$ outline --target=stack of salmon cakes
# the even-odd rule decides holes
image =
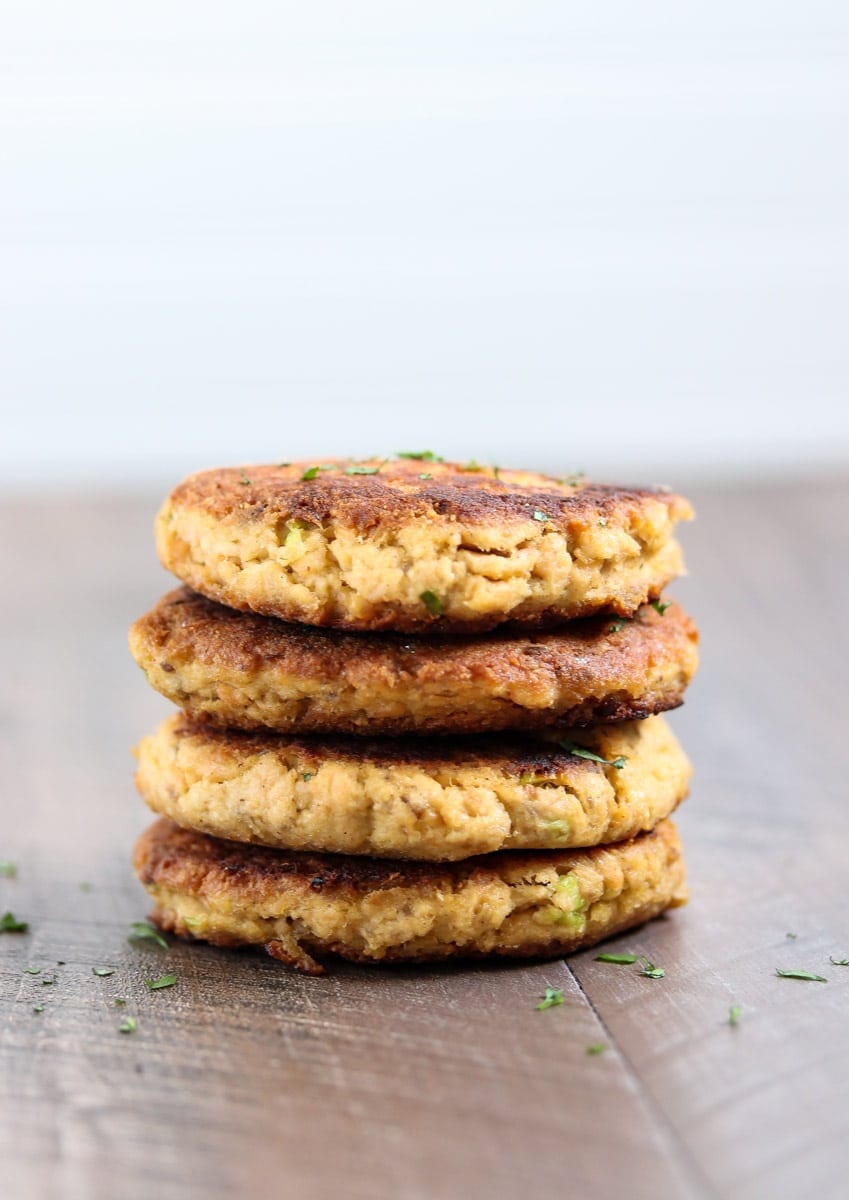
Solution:
[[[669,818],[688,790],[690,765],[661,713],[678,706],[698,664],[694,623],[662,590],[683,568],[674,526],[693,515],[686,500],[667,491],[617,487],[443,460],[425,451],[384,460],[308,462],[211,470],[191,476],[171,492],[156,520],[160,560],[182,583],[130,629],[130,649],[152,685],[179,708],[138,746],[138,791],[158,816],[135,849],[135,870],[156,904],[152,917],[163,930],[225,946],[256,945],[302,971],[319,974],[331,954],[360,962],[435,961],[454,956],[560,956],[684,904],[687,891],[678,834]]]

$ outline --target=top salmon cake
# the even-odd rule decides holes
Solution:
[[[306,624],[354,630],[463,633],[488,630],[508,621],[523,627],[542,627],[605,610],[629,617],[683,570],[682,554],[673,534],[677,522],[694,515],[687,500],[664,490],[609,486],[576,479],[563,480],[529,472],[438,461],[426,454],[387,460],[307,462],[214,469],[190,476],[170,493],[156,519],[157,547],[162,564],[197,592],[230,607]]]

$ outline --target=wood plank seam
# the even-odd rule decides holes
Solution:
[[[654,1124],[660,1142],[666,1145],[670,1154],[675,1158],[683,1174],[692,1184],[695,1190],[694,1194],[706,1200],[721,1200],[720,1194],[715,1190],[688,1146],[669,1119],[666,1113],[646,1085],[627,1054],[623,1049],[576,974],[565,960],[564,966],[574,981],[602,1029],[609,1044],[619,1059],[628,1078],[643,1102],[648,1115]]]

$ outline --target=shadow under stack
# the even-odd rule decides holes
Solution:
[[[137,788],[159,817],[135,846],[135,869],[155,904],[152,918],[161,929],[224,946],[257,945],[299,970],[318,974],[331,954],[367,964],[487,956],[556,957],[581,949],[686,902],[686,885],[678,835],[670,816],[687,793],[690,766],[661,713],[678,705],[697,665],[697,630],[662,590],[683,568],[673,527],[693,515],[685,499],[664,491],[613,487],[504,469],[446,463],[427,451],[384,460],[292,463],[213,470],[191,476],[173,491],[156,518],[159,557],[182,583],[131,628],[130,649],[152,685],[181,709],[138,746]]]

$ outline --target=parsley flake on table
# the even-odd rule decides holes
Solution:
[[[829,960],[832,965],[839,966],[849,966],[849,958],[836,959],[832,956],[830,956]]]
[[[23,968],[23,973],[32,975],[36,975],[40,974],[42,969],[37,967],[28,966],[28,967]]]
[[[637,955],[630,953],[613,953],[607,952],[596,956],[596,961],[618,965],[634,965],[638,960]]]
[[[734,1027],[738,1026],[741,1017],[742,1009],[741,1005],[735,1004],[729,1008],[728,1022],[729,1026]]]
[[[608,1049],[607,1045],[603,1043],[598,1043],[587,1046],[586,1051],[587,1055],[596,1056],[602,1054]]]
[[[619,756],[613,760],[608,760],[600,756],[591,750],[567,739],[561,739],[558,744],[565,752],[575,757],[605,765],[621,770],[626,764],[627,760],[626,756]]]
[[[26,933],[29,927],[27,922],[17,920],[12,913],[7,911],[0,919],[0,932],[17,933]]]
[[[119,1007],[125,1006],[127,1002],[125,998],[116,997],[113,1002],[115,1006],[121,1006]]]
[[[58,976],[54,974],[50,976],[45,975],[41,978],[40,982],[45,986],[52,986],[57,982]]]
[[[776,976],[783,978],[789,978],[809,981],[828,982],[827,978],[803,969],[776,969]]]
[[[0,877],[5,878],[15,878],[17,875],[17,866],[14,862],[7,860],[0,860]]]
[[[151,991],[161,990],[175,985],[178,978],[176,974],[165,974],[154,980],[145,980],[147,988]]]
[[[564,996],[562,990],[547,986],[543,998],[535,1007],[538,1012],[544,1010],[564,1004]]]
[[[147,922],[133,922],[130,926],[130,932],[128,935],[128,941],[145,940],[151,940],[160,947],[167,950],[169,947],[168,943],[159,931]]]
[[[118,1031],[123,1034],[127,1034],[135,1032],[137,1029],[137,1020],[129,1015],[118,1028]]]
[[[639,960],[640,966],[639,974],[644,977],[655,979],[665,978],[665,969],[654,964],[645,956],[640,956]]]
[[[115,972],[114,968],[91,967],[92,972],[95,976],[104,978],[112,976]]]
[[[39,1004],[32,1007],[32,1012],[37,1014],[41,1013],[45,1011],[45,1004]]]
[[[420,594],[420,599],[424,604],[430,615],[435,616],[443,615],[444,607],[442,600],[432,590],[426,590]]]
[[[671,606],[671,602],[664,602],[660,599],[656,599],[651,602],[652,606],[659,615],[663,616],[667,610]]]

